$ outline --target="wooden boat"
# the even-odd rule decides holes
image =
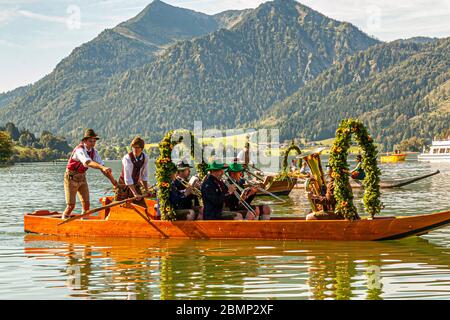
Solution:
[[[372,219],[362,219],[357,221],[337,220],[320,220],[308,221],[303,218],[295,217],[275,217],[267,221],[211,221],[166,221],[156,220],[156,213],[153,208],[156,203],[155,199],[146,199],[148,209],[132,204],[127,204],[110,208],[102,211],[98,216],[90,216],[85,220],[74,220],[68,223],[59,225],[62,221],[60,213],[43,210],[24,215],[24,232],[43,234],[73,236],[128,237],[155,238],[206,239],[262,239],[285,240],[328,240],[351,241],[389,240],[424,234],[434,229],[450,224],[450,211],[423,215],[399,217],[379,217]],[[102,198],[102,204],[108,203],[111,198]]]
[[[290,180],[278,181],[274,181],[274,177],[272,176],[266,176],[264,181],[263,183],[263,187],[265,190],[270,192],[276,195],[289,195],[292,190],[296,184],[298,180],[294,178],[290,178]],[[266,195],[268,194],[261,191],[258,191],[257,195]]]
[[[402,187],[424,179],[435,175],[441,173],[439,172],[441,171],[437,170],[434,172],[410,178],[400,179],[391,179],[381,180],[379,186],[380,184],[380,188],[385,189]],[[363,183],[360,181],[351,179],[350,182],[351,187],[357,189],[363,189],[364,187]],[[304,189],[304,181],[299,181],[295,187],[295,189]]]
[[[401,162],[405,161],[407,155],[405,154],[393,154],[389,155],[385,155],[380,157],[381,162],[384,163],[392,163]]]
[[[380,188],[387,189],[391,188],[395,188],[405,186],[424,179],[435,175],[441,173],[439,172],[441,171],[437,170],[436,171],[431,173],[413,177],[412,178],[398,179],[381,180],[380,183]],[[360,181],[351,179],[350,183],[353,189],[354,188],[364,188],[364,184]]]

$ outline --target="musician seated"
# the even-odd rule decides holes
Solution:
[[[334,179],[330,174],[330,179],[327,185],[325,195],[316,195],[311,190],[308,194],[308,198],[315,204],[320,204],[324,210],[310,213],[306,216],[306,220],[340,220],[344,218],[334,213],[336,204],[336,200],[334,196]]]
[[[309,178],[310,176],[311,178],[311,172],[305,161],[304,160],[300,169],[300,173],[305,176]]]
[[[193,206],[190,196],[192,193],[192,189],[188,188],[184,190],[178,190],[176,185],[177,177],[177,170],[175,167],[172,172],[170,172],[171,177],[172,181],[171,185],[170,190],[169,200],[173,207],[175,211],[178,220],[195,220],[196,216],[195,210],[191,207]]]
[[[228,167],[227,172],[229,177],[228,182],[233,185],[235,184],[239,186],[242,192],[238,191],[239,194],[242,200],[240,201],[236,196],[232,197],[227,197],[226,202],[226,207],[228,207],[230,211],[239,212],[244,216],[246,220],[270,220],[271,210],[269,206],[265,205],[251,205],[251,203],[255,197],[258,190],[255,186],[251,187],[245,188],[245,180],[243,176],[244,167],[238,163],[231,163]],[[244,201],[249,205],[252,210],[245,206],[242,201]]]
[[[234,197],[234,192],[236,191],[236,187],[231,184],[228,188],[222,180],[222,177],[227,166],[228,165],[214,161],[209,163],[207,168],[208,174],[202,183],[201,190],[204,205],[203,216],[204,220],[243,220],[242,214],[235,212],[224,211],[225,200],[229,197]]]
[[[176,188],[180,193],[186,195],[181,200],[181,209],[179,210],[191,209],[195,211],[197,220],[202,220],[203,208],[200,204],[200,198],[195,194],[194,190],[195,186],[189,185],[189,180],[192,166],[182,160],[177,163],[177,171],[176,178],[174,182]]]

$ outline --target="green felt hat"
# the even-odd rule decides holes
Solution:
[[[244,169],[243,165],[239,163],[233,162],[228,165],[227,171],[230,172],[240,172],[244,171]]]
[[[225,169],[229,166],[228,165],[217,161],[213,161],[210,163],[208,163],[206,170],[209,171],[213,171]]]

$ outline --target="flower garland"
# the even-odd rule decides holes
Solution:
[[[336,132],[336,137],[333,145],[331,149],[329,163],[333,171],[332,175],[334,179],[334,195],[337,203],[335,212],[347,219],[353,220],[358,218],[357,210],[353,202],[353,193],[349,181],[349,166],[347,161],[352,135],[362,150],[362,167],[365,171],[366,175],[364,182],[364,188],[365,190],[363,200],[366,211],[371,217],[380,213],[382,205],[380,200],[379,177],[381,173],[377,165],[377,157],[378,153],[372,139],[367,130],[361,121],[354,119],[344,119],[340,124]]]
[[[178,141],[173,142],[172,137],[175,131],[169,131],[159,144],[160,155],[156,160],[156,176],[158,189],[157,193],[159,204],[159,208],[161,215],[161,220],[167,220],[172,221],[176,220],[176,214],[174,209],[169,200],[171,184],[172,182],[170,172],[176,171],[176,166],[172,161],[171,156],[174,146],[182,142],[182,135]],[[205,175],[206,164],[203,162],[203,153],[201,163],[195,165],[200,179]],[[193,133],[189,131],[191,138],[191,157],[193,157],[194,159],[195,151],[198,146],[194,137]],[[187,130],[177,130],[176,133],[187,133]]]
[[[291,151],[295,151],[299,156],[301,153],[301,149],[292,141],[288,148],[284,151],[284,155],[282,163],[282,169],[280,173],[275,177],[273,181],[289,181],[291,182],[293,180],[288,169],[288,158]]]

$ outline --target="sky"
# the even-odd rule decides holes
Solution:
[[[35,82],[52,71],[59,61],[70,54],[74,48],[94,38],[106,28],[111,28],[124,21],[135,16],[153,0],[0,0],[0,93],[8,91],[20,86]],[[334,19],[351,23],[370,35],[384,41],[417,36],[446,37],[450,36],[450,0],[333,0],[301,0],[300,2]],[[169,4],[211,14],[233,9],[255,8],[266,0],[162,0]]]

